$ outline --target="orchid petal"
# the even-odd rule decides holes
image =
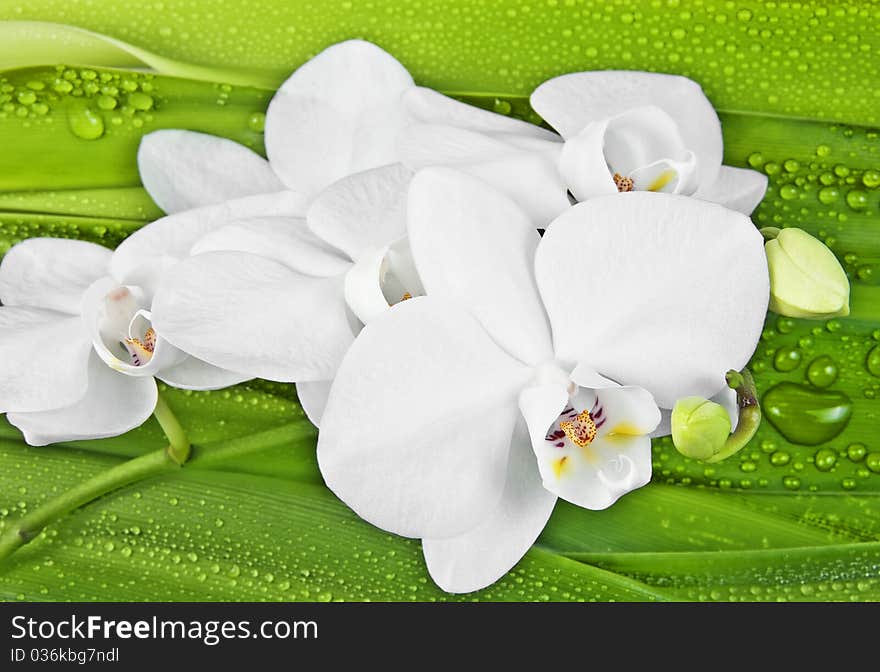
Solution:
[[[74,404],[53,410],[38,412],[16,412],[7,414],[8,421],[21,430],[27,443],[34,446],[87,439],[97,439],[121,435],[143,424],[154,411],[158,397],[157,385],[151,377],[133,378],[111,370],[94,353],[85,360],[88,365],[88,388],[84,396]]]
[[[612,177],[605,154],[605,136],[608,124],[607,120],[588,124],[583,130],[566,141],[560,155],[559,168],[567,186],[576,199],[583,201],[599,196],[616,194],[618,190]]]
[[[15,411],[41,411],[72,404],[82,397],[87,387],[87,368],[91,345],[78,317],[39,308],[12,306],[0,306],[0,412]]]
[[[549,328],[533,276],[533,258],[540,239],[533,223],[514,202],[482,181],[461,172],[443,168],[422,170],[412,181],[408,205],[408,224],[413,255],[427,294],[454,301],[474,314],[501,347],[525,363],[537,364],[553,357]]]
[[[366,326],[348,352],[336,376],[322,420],[318,443],[318,463],[329,488],[360,516],[380,528],[403,536],[439,539],[455,536],[475,527],[495,509],[502,497],[512,434],[517,420],[516,392],[531,374],[528,369],[502,351],[473,316],[453,305],[431,297],[420,297],[400,304]]]
[[[458,536],[446,539],[426,539],[421,542],[428,570],[435,583],[446,592],[465,593],[481,589],[495,582],[511,569],[523,556],[541,533],[553,510],[557,498],[543,487],[524,421],[519,421],[511,442],[505,485],[501,500],[493,512],[476,527]]]
[[[297,397],[304,412],[308,418],[315,427],[319,427],[329,396],[333,381],[327,380],[325,381],[303,381],[296,384]]]
[[[710,397],[722,387],[726,370],[743,368],[753,353],[763,326],[769,295],[769,280],[762,238],[747,217],[716,205],[681,196],[636,192],[590,200],[572,207],[549,227],[536,253],[536,277],[552,326],[557,359],[586,363],[621,384],[642,386],[652,393],[660,406],[670,408],[681,397],[695,395]]]
[[[346,272],[352,264],[336,250],[309,230],[304,218],[268,217],[254,217],[235,221],[210,233],[198,240],[191,250],[192,255],[215,251],[247,252],[278,261],[291,268],[304,274],[319,277],[331,277]]]
[[[303,65],[281,86],[269,105],[265,128],[266,149],[272,166],[284,183],[311,198],[331,184],[350,174],[396,162],[396,137],[406,121],[400,96],[414,84],[405,68],[390,55],[375,45],[359,40],[351,40],[331,46]]]
[[[693,194],[697,198],[718,203],[730,209],[738,211],[749,216],[765,196],[769,177],[757,171],[726,166],[722,166],[719,174],[716,180],[710,184],[704,184]]]
[[[524,135],[542,139],[558,140],[558,136],[553,132],[530,123],[496,113],[458,101],[427,87],[414,86],[403,93],[403,103],[411,117],[419,123],[452,126],[482,133],[500,133]]]
[[[170,269],[158,289],[152,305],[153,323],[158,333],[183,351],[218,367],[250,376],[285,382],[330,379],[354,337],[343,298],[342,278],[316,278],[302,274],[274,260],[244,252],[211,252],[189,258]]]
[[[191,390],[216,390],[228,387],[250,380],[252,376],[218,368],[191,355],[176,364],[164,368],[155,376],[169,385],[180,389]]]
[[[407,128],[402,135],[400,149],[402,160],[413,169],[435,166],[446,166],[478,177],[509,196],[523,209],[532,220],[535,228],[543,226],[570,206],[564,185],[557,166],[563,147],[562,143],[523,136],[492,136],[454,127],[423,124],[416,124]]]
[[[535,89],[530,98],[533,109],[566,139],[574,136],[591,123],[612,117],[632,108],[653,105],[665,111],[676,122],[686,147],[696,155],[699,180],[702,185],[715,181],[721,165],[723,149],[720,122],[711,104],[697,83],[684,77],[673,75],[624,71],[597,71],[567,74],[548,80]]]
[[[227,200],[254,195],[281,191],[284,187],[266,160],[245,146],[224,138],[186,130],[166,129],[147,134],[141,141],[137,157],[141,180],[149,194],[161,209],[169,214],[221,203]]]
[[[392,164],[345,177],[331,185],[318,195],[309,209],[307,216],[308,226],[316,235],[357,261],[365,251],[388,245],[406,234],[406,195],[413,172],[401,164]]]
[[[221,204],[188,211],[164,217],[141,228],[122,242],[113,254],[110,266],[112,276],[120,283],[141,286],[149,295],[153,292],[165,271],[176,262],[189,256],[193,245],[202,237],[238,219],[257,216],[304,217],[306,206],[302,196],[292,191],[282,191],[272,194],[266,194],[228,201]]]
[[[0,299],[5,306],[29,306],[58,311],[74,315],[79,314],[82,292],[98,278],[106,274],[112,253],[107,248],[91,243],[75,240],[44,238],[31,238],[13,246],[5,255],[0,263]]]
[[[346,274],[344,284],[344,292],[345,302],[361,323],[366,324],[385,312],[389,307],[388,300],[383,292],[381,279],[386,262],[388,247],[384,247],[364,255]]]

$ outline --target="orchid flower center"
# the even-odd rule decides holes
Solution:
[[[140,289],[136,287],[116,286],[100,294],[97,298],[97,309],[94,317],[96,330],[95,347],[97,352],[106,363],[115,370],[133,375],[142,375],[134,372],[149,365],[155,356],[157,345],[157,335],[151,323],[151,313],[143,308],[145,301]]]
[[[573,452],[577,452],[582,459],[589,463],[594,463],[598,459],[591,446],[606,421],[605,411],[596,396],[588,409],[580,407],[589,395],[579,391],[565,408],[551,427],[544,440],[558,452],[550,462],[557,479],[572,465]]]
[[[347,304],[360,321],[365,324],[386,311],[389,307],[418,296],[423,296],[425,292],[415,266],[407,240],[401,240],[385,248],[367,251],[354,265],[347,274],[345,280],[345,296]]]
[[[122,343],[130,355],[131,363],[136,366],[141,366],[147,363],[152,359],[155,348],[156,340],[155,330],[151,327],[147,328],[142,337],[130,336],[124,339]]]

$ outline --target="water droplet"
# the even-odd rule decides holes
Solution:
[[[255,112],[250,115],[248,119],[248,126],[252,131],[260,133],[264,132],[266,116],[261,112]]]
[[[831,470],[837,462],[837,453],[833,450],[828,448],[824,448],[817,451],[814,457],[814,463],[816,468],[820,471],[826,472]]]
[[[78,108],[70,111],[68,118],[69,127],[74,134],[81,139],[92,140],[100,138],[104,133],[104,123],[102,117],[88,108]]]
[[[791,371],[797,368],[801,361],[801,354],[799,350],[795,348],[780,348],[777,352],[774,358],[774,366],[778,371],[785,372]]]
[[[783,466],[789,463],[790,457],[789,453],[782,451],[777,451],[771,454],[770,459],[771,464],[775,466]]]
[[[876,377],[880,377],[880,345],[873,347],[869,352],[866,359],[866,366],[869,373]]]
[[[813,360],[809,365],[806,372],[807,378],[812,385],[821,388],[827,387],[834,383],[838,375],[838,367],[832,358],[827,355],[821,355]]]
[[[781,334],[787,334],[791,332],[794,328],[795,324],[794,320],[788,317],[782,316],[778,316],[776,323],[776,330]]]
[[[872,452],[867,455],[865,459],[865,464],[869,470],[875,473],[880,473],[880,453]]]
[[[828,156],[831,152],[831,147],[827,145],[824,144],[817,146],[816,151],[817,156],[824,157]]]
[[[22,91],[17,94],[17,98],[18,102],[24,105],[30,105],[36,101],[36,94],[32,91]]]
[[[875,188],[880,186],[880,171],[874,170],[868,170],[863,174],[862,181],[865,187],[871,188]]]
[[[137,110],[144,111],[151,109],[154,103],[153,98],[145,93],[139,92],[134,92],[128,95],[128,102],[131,107]]]
[[[785,488],[791,490],[796,490],[800,488],[801,482],[799,478],[795,476],[785,476],[782,481]]]
[[[779,189],[780,197],[784,200],[792,200],[798,197],[799,192],[796,186],[792,184],[786,184]]]
[[[841,480],[841,487],[846,490],[851,490],[856,488],[857,484],[855,479],[851,478],[845,478]]]
[[[865,444],[861,443],[852,443],[847,448],[847,455],[850,460],[854,462],[859,462],[864,459],[867,453],[867,448]]]
[[[109,95],[104,95],[97,99],[97,104],[100,109],[109,111],[115,109],[117,105],[117,100],[113,97]]]
[[[868,204],[868,198],[867,193],[861,190],[850,190],[846,196],[846,201],[850,208],[857,210],[863,210],[867,208]]]
[[[747,160],[750,166],[755,169],[758,169],[763,166],[764,160],[763,155],[759,152],[754,152],[748,156]]]
[[[793,443],[805,445],[816,445],[824,443],[836,437],[845,428],[852,414],[852,402],[844,393],[824,390],[815,390],[806,386],[788,382],[784,382],[776,385],[765,393],[762,402],[765,415],[771,424],[787,439]]]
[[[842,178],[848,176],[850,173],[850,169],[846,166],[842,164],[838,164],[833,168],[834,172],[837,176]]]
[[[821,203],[828,205],[833,203],[840,198],[840,191],[835,187],[829,186],[821,189],[818,193],[818,198]]]
[[[796,172],[800,169],[800,164],[797,160],[793,159],[787,159],[783,164],[785,171],[792,173]]]

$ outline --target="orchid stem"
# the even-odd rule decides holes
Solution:
[[[168,456],[176,465],[181,466],[189,459],[191,452],[191,445],[183,428],[161,395],[159,395],[154,412],[154,416],[170,442],[166,450]]]
[[[730,434],[721,450],[705,461],[711,463],[715,463],[727,458],[738,452],[754,437],[761,422],[762,414],[753,377],[748,369],[744,368],[741,372],[729,371],[726,376],[728,386],[736,391],[737,403],[739,414],[736,430]]]
[[[168,449],[164,448],[114,466],[47,502],[8,528],[0,537],[0,563],[15,551],[35,538],[46,526],[68,513],[124,486],[150,478],[180,471],[180,465],[172,458]],[[187,462],[187,468],[201,467],[212,468],[230,459],[243,457],[282,445],[289,445],[303,438],[302,426],[294,423],[249,436],[226,440],[213,445],[193,449],[193,454]]]
[[[0,561],[4,560],[20,547],[26,544],[39,535],[44,528],[58,518],[100,497],[128,484],[180,467],[171,459],[167,450],[163,449],[127,461],[111,468],[81,483],[47,502],[25,516],[6,530],[0,538]]]
[[[44,504],[24,517],[0,536],[0,562],[37,536],[45,527],[56,519],[102,496],[131,483],[180,468],[191,457],[192,447],[182,426],[163,398],[159,396],[154,414],[169,442],[166,448],[134,458],[111,468],[81,483]]]

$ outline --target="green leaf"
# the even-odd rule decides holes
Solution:
[[[708,1],[699,5],[657,1],[633,7],[594,0],[529,5],[452,0],[428,16],[391,2],[380,22],[373,6],[338,2],[310,3],[268,0],[264,13],[218,4],[212,21],[194,20],[195,5],[175,2],[175,11],[106,0],[65,2],[65,20],[125,43],[65,30],[63,43],[37,55],[13,23],[0,64],[30,66],[0,73],[0,251],[28,235],[79,237],[112,246],[159,212],[140,188],[134,156],[141,136],[152,130],[177,127],[224,135],[262,152],[261,117],[271,95],[266,82],[279,82],[305,59],[336,40],[357,36],[371,38],[402,59],[418,80],[495,111],[538,122],[525,96],[541,80],[562,72],[610,67],[679,72],[697,79],[721,110],[727,164],[759,169],[770,177],[770,190],[753,217],[758,226],[799,226],[827,243],[845,266],[852,284],[850,317],[826,322],[787,319],[771,314],[752,364],[760,395],[782,382],[846,395],[853,411],[849,424],[823,446],[795,445],[767,422],[741,454],[711,466],[682,457],[667,440],[654,441],[654,482],[604,511],[586,511],[561,502],[536,546],[508,577],[467,599],[876,600],[880,509],[880,449],[876,433],[880,385],[880,140],[877,133],[879,10],[872,6]],[[0,596],[7,599],[137,600],[142,599],[452,599],[432,587],[416,543],[385,534],[358,520],[322,486],[314,456],[315,431],[304,418],[290,386],[256,382],[217,393],[165,392],[203,457],[177,473],[119,491],[65,518],[0,568]],[[52,495],[122,460],[163,446],[160,428],[152,421],[124,437],[39,449],[24,447],[15,429],[0,423],[0,517],[4,525]],[[225,71],[216,83],[107,68],[133,66],[128,57],[170,75],[192,66]],[[34,0],[16,11],[0,8],[0,18],[58,21],[54,0]],[[265,442],[265,451],[211,462],[211,451],[230,442]],[[149,110],[132,104],[132,92],[151,96]],[[55,59],[78,67],[55,67]]]

